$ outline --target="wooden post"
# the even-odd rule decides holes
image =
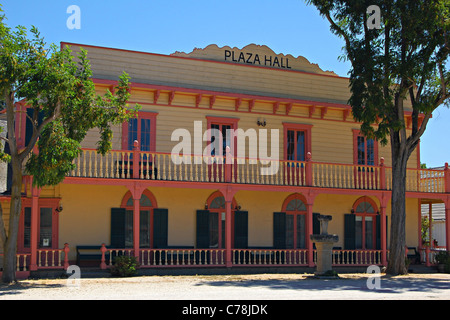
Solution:
[[[312,186],[312,157],[311,152],[308,152],[306,155],[306,163],[305,178],[305,182],[306,186]]]
[[[232,172],[232,155],[229,146],[226,146],[226,157],[224,163],[225,175],[225,182],[229,183],[231,182]]]
[[[38,234],[39,207],[39,189],[32,186],[32,177],[30,181],[32,200],[31,209],[31,222],[30,237],[31,241],[30,246],[30,271],[36,271],[38,268],[37,264]]]
[[[386,190],[386,181],[385,170],[384,161],[384,157],[381,157],[380,160],[380,189],[382,190]]]
[[[100,267],[102,270],[106,269],[105,254],[107,250],[107,249],[104,243],[102,243],[101,248],[101,254],[102,254],[101,258],[101,262]]]
[[[134,142],[133,149],[133,179],[138,179],[139,177],[139,161],[140,163],[139,155],[140,157],[139,150],[139,143],[136,139]]]
[[[226,260],[226,267],[230,268],[231,266],[232,268],[232,253],[231,242],[232,226],[231,222],[232,218],[232,196],[231,199],[230,199],[226,197],[225,200],[226,215],[225,218],[225,233],[226,231],[225,238]]]
[[[383,204],[380,208],[380,228],[381,232],[380,237],[381,246],[382,254],[382,262],[383,266],[387,266],[387,236],[386,229],[387,231],[386,218],[386,206]]]
[[[139,258],[140,236],[140,192],[138,196],[136,191],[133,197],[133,239],[134,255],[137,259]]]
[[[307,259],[309,268],[310,267],[314,267],[313,254],[314,254],[313,249],[313,241],[309,238],[311,237],[309,236],[313,234],[313,201],[309,199],[307,199],[306,208],[307,208],[306,221],[307,219],[306,224],[307,236],[306,238],[308,250],[308,255]]]
[[[67,270],[69,266],[69,263],[68,254],[70,250],[69,248],[69,244],[67,243],[64,244],[64,248],[63,250],[65,255],[64,256],[64,270]]]

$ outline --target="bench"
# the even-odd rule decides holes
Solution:
[[[98,262],[99,264],[101,261],[102,255],[101,250],[102,246],[100,245],[78,245],[80,246],[76,246],[77,256],[76,264],[79,266],[82,261]],[[105,253],[105,259],[109,258],[109,252]]]
[[[407,259],[409,259],[410,263],[413,264],[420,264],[420,255],[416,248],[417,247],[407,247]]]

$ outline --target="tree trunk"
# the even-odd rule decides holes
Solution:
[[[21,211],[21,198],[22,176],[22,164],[17,157],[11,158],[12,170],[11,204],[10,210],[9,227],[7,241],[3,244],[4,248],[4,254],[3,267],[2,282],[7,283],[12,283],[16,282],[16,264],[17,244],[19,225]]]
[[[405,262],[406,230],[405,224],[406,218],[406,172],[408,153],[400,146],[400,142],[392,141],[391,139],[392,146],[391,146],[393,158],[392,163],[392,176],[391,211],[390,246],[389,251],[389,260],[386,273],[393,275],[406,274],[407,270]]]

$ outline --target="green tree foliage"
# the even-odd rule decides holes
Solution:
[[[113,95],[109,90],[104,96],[96,94],[89,62],[87,58],[87,52],[83,49],[76,58],[69,48],[59,48],[55,45],[47,45],[35,27],[31,28],[29,37],[26,29],[21,26],[12,29],[6,25],[6,18],[0,9],[0,100],[6,109],[7,121],[7,137],[5,141],[9,144],[10,154],[9,158],[2,154],[3,159],[10,160],[12,169],[11,206],[8,232],[6,231],[2,216],[0,220],[0,238],[4,248],[3,282],[15,282],[15,256],[21,204],[21,191],[23,170],[33,176],[33,184],[38,187],[57,184],[63,181],[65,176],[73,167],[73,160],[81,153],[80,144],[90,129],[98,128],[101,135],[96,148],[102,155],[111,149],[112,126],[120,124],[137,114],[138,105],[132,108],[127,105],[129,95],[129,76],[124,72],[119,79]],[[33,133],[29,142],[24,149],[18,150],[14,127],[16,113],[15,104],[20,101],[25,101],[28,108],[32,108],[34,112],[32,117],[28,116],[33,125]],[[37,122],[39,113],[43,114],[42,123]],[[32,152],[37,144],[39,153]]]
[[[351,61],[351,69],[349,73],[351,95],[349,100],[354,118],[361,123],[361,130],[367,137],[377,139],[383,146],[390,142],[393,170],[392,211],[389,264],[386,272],[392,274],[401,274],[406,272],[404,261],[405,251],[405,184],[407,162],[425,130],[433,111],[440,106],[449,103],[450,75],[448,68],[450,17],[450,0],[422,0],[384,1],[340,0],[336,1],[318,0],[306,1],[317,7],[321,15],[329,21],[332,32],[342,38],[345,42],[343,58]],[[374,18],[368,7],[375,4],[380,10],[380,28],[369,28],[368,20]],[[411,131],[407,130],[406,112],[411,116]]]

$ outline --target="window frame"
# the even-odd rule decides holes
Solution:
[[[307,247],[307,232],[306,228],[307,214],[307,209],[306,205],[307,203],[306,198],[302,195],[297,193],[289,196],[285,199],[283,203],[281,212],[285,212],[286,218],[291,215],[293,218],[293,248],[288,248],[287,243],[287,229],[286,232],[286,249],[306,249]],[[303,216],[305,221],[304,228],[303,238],[304,242],[304,248],[299,248],[298,243],[298,216]],[[305,210],[287,210],[288,205],[294,200],[301,200],[305,207]],[[287,218],[286,220],[286,229],[287,227]]]
[[[138,113],[137,118],[132,118],[137,120],[137,134],[139,145],[139,150],[141,150],[142,145],[139,139],[141,135],[141,121],[139,120],[146,119],[150,119],[150,144],[149,149],[151,150],[145,152],[156,152],[156,120],[158,113],[154,112],[142,111]],[[128,148],[128,135],[129,131],[128,129],[130,120],[122,123],[122,150],[130,151]]]
[[[230,151],[233,153],[234,157],[237,155],[237,141],[236,137],[234,133],[238,128],[238,123],[240,119],[236,118],[223,117],[207,116],[206,115],[207,125],[207,141],[208,155],[211,155],[211,132],[210,130],[212,125],[217,125],[221,126],[226,125],[230,126],[230,129],[233,130],[233,134],[231,136],[231,142]],[[223,154],[225,154],[225,150],[223,150]]]
[[[143,247],[140,242],[140,248],[153,248],[153,235],[154,215],[154,209],[158,208],[155,197],[150,190],[147,189],[142,192],[141,199],[143,194],[151,201],[152,206],[140,206],[140,211],[139,218],[142,211],[149,211],[149,225],[147,226],[149,241],[149,247]],[[131,192],[129,190],[123,198],[120,207],[126,210],[125,213],[126,215],[129,210],[134,214],[134,205],[132,206],[127,205],[127,203],[130,199],[133,201]],[[139,232],[141,232],[141,226],[139,222]],[[125,228],[125,243],[127,236]],[[125,244],[125,248],[131,248],[134,246],[128,247]],[[131,229],[132,235],[132,240],[134,235]],[[139,234],[141,240],[141,233],[140,235]],[[126,229],[126,223],[125,226]]]
[[[311,134],[313,125],[309,124],[303,124],[291,123],[283,122],[283,156],[285,161],[288,161],[288,151],[287,149],[288,145],[288,131],[293,131],[297,132],[300,131],[304,132],[304,137],[305,151],[304,149],[305,161],[308,153],[311,153]],[[299,161],[297,160],[289,160],[290,161]]]
[[[218,224],[217,229],[218,233],[217,238],[218,236],[218,244],[217,248],[211,247],[211,242],[208,246],[212,249],[224,249],[226,244],[226,212],[226,208],[211,208],[211,204],[216,198],[221,197],[225,198],[220,191],[216,191],[207,198],[206,205],[210,215],[213,214],[217,214],[218,218]],[[231,219],[232,231],[231,235],[232,247],[234,247],[234,216],[237,209],[237,201],[233,198],[232,202],[231,215]],[[223,213],[225,215],[225,219],[223,221],[222,217]],[[222,226],[222,221],[224,222]],[[210,232],[212,231],[210,228]],[[210,238],[211,240],[211,233]],[[226,207],[226,201],[225,204]]]
[[[36,241],[38,249],[58,249],[59,239],[59,214],[56,210],[60,204],[61,198],[38,198],[37,219],[37,232],[35,241]],[[23,253],[31,253],[31,245],[33,241],[31,237],[31,231],[33,222],[32,219],[32,198],[22,198],[22,209],[18,234],[18,252]],[[40,242],[41,230],[41,208],[50,208],[52,213],[51,238],[51,245],[47,247],[41,246]],[[24,239],[25,233],[25,208],[30,208],[30,224],[29,228],[30,236],[30,245],[27,247],[25,247]]]
[[[353,162],[355,165],[368,166],[378,166],[378,142],[374,139],[370,139],[373,140],[373,155],[374,159],[373,160],[374,164],[373,165],[369,165],[367,164],[368,160],[367,155],[368,157],[367,148],[367,141],[368,139],[363,135],[359,129],[353,129]],[[363,138],[364,140],[364,154],[365,152],[364,160],[365,164],[359,164],[358,161],[358,138]]]
[[[377,205],[375,201],[367,196],[359,197],[355,202],[352,207],[352,212],[355,216],[355,250],[375,250],[377,246],[377,217],[379,214],[379,210]],[[371,216],[372,220],[372,248],[366,248],[366,218]],[[358,248],[356,245],[357,236],[356,217],[361,217],[361,248]],[[366,202],[370,204],[374,210],[374,213],[364,212],[357,212],[356,208],[357,209],[360,204]]]

